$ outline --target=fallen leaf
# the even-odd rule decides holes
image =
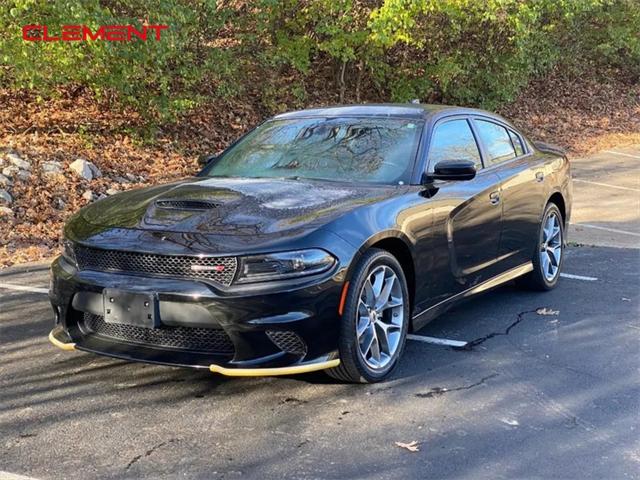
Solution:
[[[409,443],[395,442],[395,444],[399,447],[405,449],[411,452],[418,452],[420,451],[418,442],[417,441],[413,441]]]
[[[552,315],[559,315],[559,310],[554,310],[544,307],[545,308],[540,308],[535,311],[539,315],[551,316]]]
[[[503,418],[499,420],[507,425],[514,426],[518,426],[519,424],[518,420],[512,419]]]

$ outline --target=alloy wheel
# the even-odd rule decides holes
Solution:
[[[560,220],[558,216],[555,212],[551,212],[544,222],[542,240],[539,253],[540,257],[540,265],[544,276],[547,281],[552,282],[558,274],[562,253],[562,232]]]
[[[366,364],[374,370],[384,369],[393,359],[400,346],[404,324],[404,298],[402,286],[394,270],[387,266],[381,265],[371,270],[361,290],[357,312],[356,333],[360,355]]]

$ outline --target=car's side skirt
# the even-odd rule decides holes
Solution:
[[[477,294],[488,291],[514,279],[533,271],[533,265],[531,261],[526,263],[506,271],[491,278],[438,303],[413,316],[412,323],[413,331],[417,331],[432,320],[449,309],[455,304],[471,297]]]

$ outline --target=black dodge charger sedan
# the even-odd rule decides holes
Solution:
[[[530,141],[506,120],[485,111],[453,107],[391,104],[320,108],[278,115],[249,132],[217,157],[208,157],[200,174],[169,184],[120,193],[84,207],[66,224],[63,254],[53,262],[50,295],[56,322],[49,338],[55,345],[129,360],[206,369],[230,376],[292,374],[324,369],[338,380],[373,383],[388,376],[400,359],[408,332],[417,330],[456,303],[511,280],[539,290],[549,290],[558,283],[571,207],[572,191],[569,163],[561,151]]]

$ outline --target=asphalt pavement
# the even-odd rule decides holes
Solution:
[[[53,322],[45,291],[48,283],[47,265],[20,266],[0,271],[0,479],[9,472],[38,479],[136,478],[376,478],[597,478],[640,478],[640,314],[639,239],[634,236],[633,202],[622,219],[597,209],[577,194],[573,231],[580,235],[566,252],[565,273],[556,290],[545,293],[523,291],[510,284],[460,306],[416,333],[421,335],[472,342],[473,347],[464,351],[410,340],[399,368],[387,383],[363,386],[339,384],[320,373],[291,377],[227,378],[200,371],[130,363],[79,352],[62,352],[49,344],[46,337]],[[623,184],[632,190],[617,189],[635,201],[634,184]],[[592,221],[604,233],[585,233]],[[396,442],[416,445],[417,452],[398,446]],[[591,182],[603,180],[582,175]]]
[[[640,244],[640,145],[604,151],[584,158],[572,159],[572,171],[574,182],[574,211],[569,239],[574,243],[629,248],[637,248]]]

